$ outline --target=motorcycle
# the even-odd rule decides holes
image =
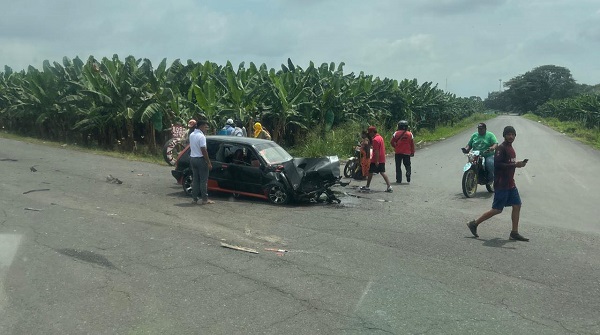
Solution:
[[[362,170],[360,162],[361,150],[360,145],[355,146],[353,156],[348,159],[345,165],[344,170],[344,177],[351,178],[362,179]]]
[[[176,162],[180,152],[187,146],[188,142],[188,136],[189,132],[184,126],[180,125],[174,125],[169,129],[171,132],[171,137],[164,145],[162,151],[165,162],[171,166],[174,166]]]
[[[462,188],[464,195],[468,198],[473,197],[477,190],[478,185],[485,185],[488,192],[493,193],[494,191],[493,184],[494,180],[488,180],[487,176],[487,172],[485,169],[485,158],[481,155],[480,151],[475,150],[471,151],[467,151],[465,148],[461,148],[462,152],[467,156],[467,162],[463,169]]]

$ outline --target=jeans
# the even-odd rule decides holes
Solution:
[[[494,156],[492,155],[490,156],[485,158],[485,169],[487,173],[488,184],[489,183],[493,183],[494,181]]]
[[[204,202],[208,201],[207,189],[207,185],[209,172],[208,165],[204,157],[191,157],[190,162],[193,174],[192,189],[192,196],[195,202],[198,200],[198,196],[201,195],[202,201]]]

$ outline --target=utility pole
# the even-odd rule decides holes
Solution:
[[[502,79],[499,79],[499,92],[502,92]]]

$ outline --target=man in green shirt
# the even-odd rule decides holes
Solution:
[[[489,184],[494,182],[494,156],[495,150],[498,145],[497,137],[491,132],[487,131],[487,127],[485,123],[479,123],[477,127],[478,131],[472,135],[467,145],[463,151],[466,152],[470,151],[471,149],[480,151],[480,153],[485,159],[485,169],[487,173],[488,180]]]

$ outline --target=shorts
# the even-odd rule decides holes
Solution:
[[[385,171],[385,163],[371,163],[369,169],[369,173],[384,173]]]
[[[495,190],[492,208],[502,211],[505,207],[517,205],[521,205],[522,203],[519,194],[518,189],[515,187],[511,189],[499,190]]]

